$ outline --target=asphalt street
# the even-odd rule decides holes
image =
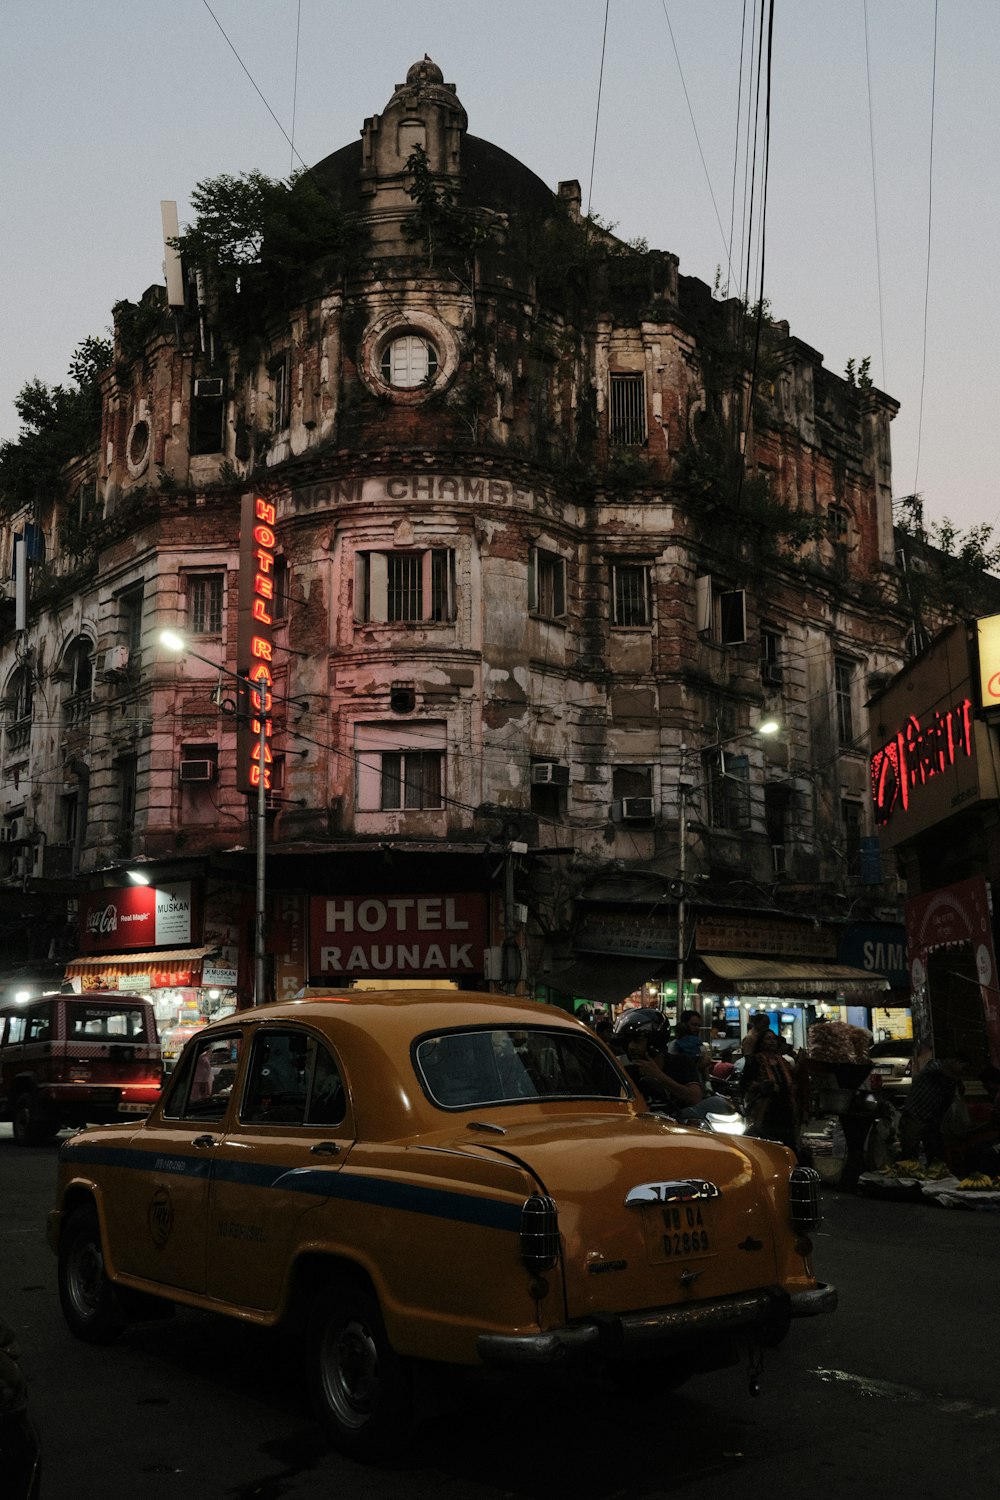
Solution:
[[[835,1316],[796,1323],[784,1347],[766,1357],[756,1397],[743,1366],[696,1378],[671,1396],[567,1378],[507,1381],[491,1378],[445,1384],[428,1392],[425,1424],[407,1460],[391,1469],[362,1468],[328,1451],[310,1417],[295,1356],[278,1337],[209,1316],[182,1311],[170,1321],[133,1328],[112,1348],[91,1348],[70,1338],[58,1307],[55,1261],[44,1240],[44,1219],[53,1195],[56,1151],[16,1149],[7,1126],[0,1126],[0,1314],[17,1330],[44,1447],[43,1500],[318,1500],[322,1497],[419,1497],[444,1494],[456,1500],[572,1496],[585,1500],[651,1500],[665,1494],[808,1495],[820,1500],[940,1500],[994,1500],[1000,1481],[1000,1351],[996,1313],[1000,1214],[866,1199],[825,1189],[826,1222],[816,1236],[818,1275],[839,1285],[841,1305]]]

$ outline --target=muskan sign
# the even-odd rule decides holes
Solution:
[[[449,895],[312,898],[310,902],[309,972],[313,982],[329,982],[340,977],[458,977],[482,974],[487,931],[487,902],[483,894],[458,893]]]

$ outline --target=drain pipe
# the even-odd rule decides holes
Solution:
[[[78,784],[78,796],[71,868],[71,876],[79,875],[83,844],[87,824],[90,783],[90,766],[80,759],[71,759],[69,767],[70,771],[77,776]]]

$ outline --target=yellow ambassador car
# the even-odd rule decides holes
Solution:
[[[334,1444],[356,1458],[383,1456],[403,1441],[413,1419],[413,1376],[421,1361],[512,1367],[578,1359],[602,1369],[677,1384],[689,1374],[733,1362],[741,1350],[779,1343],[793,1315],[832,1311],[837,1294],[814,1278],[809,1234],[820,1221],[818,1178],[782,1146],[682,1128],[651,1112],[609,1051],[588,1029],[558,1009],[510,998],[462,991],[314,991],[295,1001],[236,1013],[192,1037],[149,1118],[81,1131],[60,1147],[57,1205],[48,1218],[64,1314],[73,1334],[92,1343],[111,1342],[127,1324],[179,1302],[258,1324],[302,1327],[313,1398]]]

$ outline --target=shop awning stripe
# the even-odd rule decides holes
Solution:
[[[731,992],[751,996],[775,995],[800,996],[841,994],[857,996],[890,989],[888,978],[852,966],[814,962],[762,960],[733,957],[726,955],[701,955],[701,960],[710,971],[731,987]]]
[[[162,969],[177,964],[193,964],[216,952],[216,948],[212,946],[163,950],[152,950],[142,953],[83,955],[71,960],[66,967],[67,978],[90,971],[114,968],[124,974],[145,972],[152,968]]]

